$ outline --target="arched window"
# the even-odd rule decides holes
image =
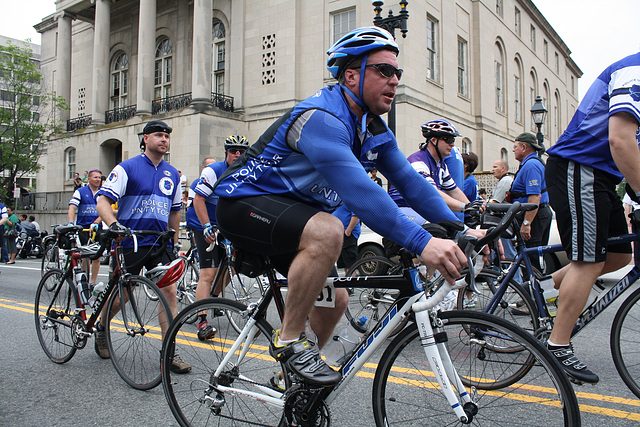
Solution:
[[[65,153],[66,175],[66,180],[72,180],[76,172],[76,148],[68,148]]]
[[[508,153],[507,149],[503,147],[500,151],[500,158],[503,160],[508,161]]]
[[[158,45],[156,50],[155,57],[154,84],[154,98],[159,99],[169,97],[172,93],[171,89],[172,77],[172,43],[170,39],[163,39]]]
[[[505,100],[504,71],[504,57],[502,49],[499,43],[495,43],[495,80],[496,102],[496,111],[504,113],[505,111],[504,98]]]
[[[555,143],[561,135],[561,131],[562,127],[561,122],[561,104],[560,93],[556,90],[554,94],[553,119],[554,120],[553,127],[554,125],[553,140],[551,142]]]
[[[113,109],[125,107],[127,105],[128,83],[128,57],[125,53],[121,52],[116,55],[111,68],[111,108]]]
[[[538,87],[536,74],[534,69],[530,73],[530,109],[534,105],[538,92]],[[535,124],[531,118],[530,129],[533,133],[537,132],[537,128]]]
[[[214,60],[212,74],[212,92],[219,94],[224,94],[225,89],[225,85],[226,51],[225,43],[226,39],[226,33],[224,24],[218,19],[214,18],[213,23],[212,42],[213,56]]]
[[[515,113],[515,121],[519,123],[523,123],[523,90],[522,67],[518,58],[515,59],[514,90],[513,98]]]
[[[543,104],[548,111],[550,111],[550,102],[549,104],[550,96],[549,82],[545,79],[543,83]],[[549,124],[550,119],[548,114],[545,122],[542,126],[542,131],[545,136],[545,139],[550,139],[550,129],[552,129],[552,125]],[[553,112],[551,109],[551,115]]]
[[[462,153],[468,153],[472,151],[472,144],[471,140],[467,138],[463,138],[462,141]]]

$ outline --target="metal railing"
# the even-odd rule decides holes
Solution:
[[[225,95],[212,92],[211,96],[211,100],[214,106],[224,111],[234,112],[234,98],[230,96]]]
[[[127,120],[134,117],[137,109],[137,105],[132,105],[105,111],[105,124],[113,123]]]
[[[159,99],[152,101],[152,113],[153,115],[165,113],[171,111],[178,110],[187,107],[191,103],[192,97],[191,93],[184,93],[186,94],[177,95]]]
[[[67,120],[67,131],[74,131],[86,128],[91,125],[92,121],[92,115],[84,115],[76,118],[71,119]]]

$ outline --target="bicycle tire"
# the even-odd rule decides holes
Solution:
[[[162,374],[163,389],[173,415],[181,426],[243,425],[248,424],[275,426],[279,424],[283,408],[270,405],[261,400],[233,393],[216,392],[215,385],[222,383],[241,389],[270,388],[276,397],[284,393],[271,384],[272,379],[281,371],[281,365],[270,356],[269,349],[273,329],[265,318],[256,318],[258,331],[247,355],[239,364],[235,357],[219,378],[212,378],[213,374],[239,334],[226,316],[213,316],[213,310],[222,310],[236,317],[238,322],[244,325],[247,319],[244,305],[236,301],[218,298],[209,298],[197,302],[179,314],[171,325],[163,343]],[[211,339],[202,341],[197,338],[196,328],[184,321],[194,314],[207,310],[210,325],[217,329],[217,335]],[[176,352],[193,367],[188,374],[175,374],[170,369],[172,358]]]
[[[41,274],[42,276],[48,271],[54,268],[59,269],[61,268],[60,264],[59,249],[56,243],[50,243],[45,249],[41,262]]]
[[[106,320],[107,344],[111,360],[116,370],[122,379],[133,388],[141,390],[149,390],[159,385],[161,380],[160,359],[163,331],[167,330],[172,318],[170,308],[164,296],[158,287],[149,280],[141,276],[129,276],[115,287],[109,299],[107,307],[107,313],[111,313]],[[125,305],[120,304],[120,284],[125,298]]]
[[[620,376],[629,389],[640,399],[640,385],[637,380],[640,379],[640,366],[638,366],[638,326],[640,319],[640,288],[634,291],[621,305],[616,314],[613,321],[610,337],[610,346],[614,363],[617,370]]]
[[[184,256],[180,256],[185,260],[186,264],[185,271],[179,282],[177,284],[177,310],[180,312],[195,301],[196,295],[196,290],[199,279],[199,270],[194,260]],[[197,316],[193,316],[187,323],[193,323],[197,320]]]
[[[73,357],[77,349],[74,343],[72,325],[71,321],[75,315],[75,311],[79,306],[77,291],[71,280],[67,279],[61,282],[65,272],[58,269],[51,269],[44,274],[37,287],[34,310],[36,331],[39,342],[46,355],[54,362],[60,364],[65,363]]]
[[[498,317],[479,312],[458,310],[441,313],[440,317],[444,323],[443,329],[449,339],[446,345],[453,364],[463,381],[478,383],[489,379],[493,382],[509,371],[506,365],[511,357],[516,364],[521,355],[510,353],[499,353],[488,351],[484,360],[480,356],[477,343],[469,340],[467,329],[479,329],[493,331],[520,342],[523,352],[534,356],[535,362],[528,370],[527,383],[515,383],[500,391],[474,389],[466,387],[478,405],[478,411],[471,421],[472,425],[551,425],[580,426],[580,413],[576,397],[568,378],[555,358],[534,337],[518,327]],[[425,355],[416,325],[412,324],[404,329],[389,345],[382,356],[374,377],[372,399],[376,425],[463,425],[453,413],[425,359]],[[536,413],[535,417],[527,416]]]
[[[537,308],[528,291],[515,281],[511,280],[507,285],[507,289],[502,299],[494,311],[488,314],[493,314],[519,326],[531,334],[535,334],[539,327],[539,317]],[[464,309],[484,312],[487,305],[501,284],[497,282],[502,274],[493,269],[485,267],[478,273],[476,280],[476,287],[480,293],[474,295],[476,299],[475,307],[469,307],[467,304],[470,300],[467,293],[462,290],[458,292],[457,309],[461,310]],[[529,314],[517,315],[518,311]]]

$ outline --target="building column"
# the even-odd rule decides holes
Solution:
[[[192,105],[197,109],[201,109],[211,105],[212,79],[212,65],[213,61],[212,42],[212,0],[194,0],[193,48],[192,63]]]
[[[138,43],[137,78],[136,96],[137,114],[142,115],[149,115],[152,111],[152,104],[154,88],[154,75],[156,31],[156,0],[146,0],[140,1],[139,18]]]
[[[56,94],[64,99],[67,105],[71,106],[71,53],[72,49],[71,36],[71,22],[72,18],[63,12],[57,17],[58,25],[58,33],[56,63]],[[70,110],[60,110],[60,119],[65,122],[70,118]]]
[[[109,107],[109,77],[110,73],[109,64],[110,30],[110,0],[95,0],[95,17],[94,32],[93,55],[92,103],[91,105],[92,123],[105,124],[105,112]]]

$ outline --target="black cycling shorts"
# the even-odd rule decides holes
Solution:
[[[145,246],[139,247],[136,253],[133,248],[124,249],[123,253],[127,272],[138,276],[144,266],[148,271],[160,264],[167,265],[176,258],[173,252],[172,248],[167,247],[164,251],[162,251],[154,257],[149,258],[142,263],[140,260],[151,251],[157,250],[158,246]]]
[[[237,199],[219,199],[216,212],[218,226],[223,235],[233,243],[235,248],[256,254],[269,256],[277,270],[286,275],[290,264],[297,253],[303,230],[310,218],[320,211],[302,202],[278,195],[264,195]]]
[[[204,238],[202,230],[198,230],[192,229],[197,251],[200,268],[217,268],[224,254],[224,249],[220,245],[216,245],[212,251],[208,252],[206,250],[210,245]]]
[[[607,237],[627,234],[628,230],[621,201],[615,190],[618,181],[616,177],[597,169],[555,156],[549,156],[546,167],[546,181],[551,205],[556,213],[557,227],[564,247],[569,259],[576,261],[595,262],[605,261],[607,252],[622,253],[631,253],[631,243],[607,245]]]

